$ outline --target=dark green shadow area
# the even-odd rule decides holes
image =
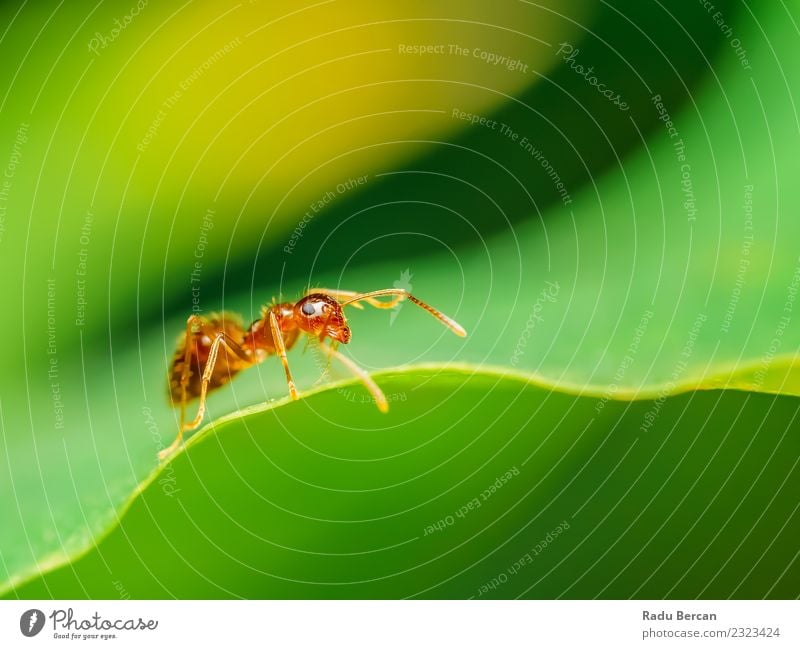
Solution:
[[[693,111],[692,96],[713,81],[712,70],[718,66],[718,56],[734,56],[722,31],[698,3],[675,3],[666,9],[650,1],[602,3],[581,42],[572,43],[577,52],[573,63],[592,68],[599,81],[617,92],[631,108],[623,112],[562,60],[544,79],[528,72],[536,82],[517,98],[508,98],[500,111],[484,117],[497,123],[495,127],[474,126],[448,141],[430,142],[427,154],[378,177],[371,176],[364,189],[344,195],[309,222],[289,255],[284,251],[285,239],[272,245],[261,242],[257,250],[230,260],[223,277],[204,277],[204,294],[220,296],[244,289],[262,292],[266,277],[272,285],[295,278],[309,282],[321,272],[339,272],[349,267],[394,259],[404,268],[418,256],[449,249],[455,258],[464,247],[483,246],[483,239],[510,229],[523,219],[568,218],[576,197],[606,172],[624,165],[625,158],[652,137],[669,137],[651,98],[658,94],[679,127],[681,110]],[[715,8],[733,19],[738,11],[734,2],[719,2]],[[602,197],[588,195],[583,200],[597,201],[596,218],[603,218]],[[187,295],[175,296],[177,302],[187,302]]]
[[[732,391],[689,393],[662,401],[616,402],[551,392],[513,378],[451,371],[418,370],[379,378],[394,404],[390,415],[381,417],[357,385],[324,391],[297,402],[220,423],[202,436],[151,482],[110,535],[86,556],[6,595],[27,598],[116,598],[123,592],[134,598],[467,598],[471,597],[526,598],[797,598],[800,573],[795,541],[800,533],[798,506],[800,439],[794,432],[798,400]]]

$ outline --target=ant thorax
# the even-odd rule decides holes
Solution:
[[[253,322],[248,329],[242,342],[242,346],[248,353],[254,357],[255,362],[260,362],[277,351],[277,347],[270,321],[270,315],[274,314],[280,329],[285,347],[288,349],[292,347],[300,332],[294,317],[294,305],[290,303],[280,303],[264,309],[261,317]]]

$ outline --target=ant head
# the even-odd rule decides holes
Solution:
[[[333,298],[327,295],[316,293],[305,296],[294,305],[294,315],[300,329],[321,339],[328,337],[342,343],[348,343],[351,337],[351,332],[343,313],[341,305]]]

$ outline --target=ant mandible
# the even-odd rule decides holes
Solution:
[[[382,391],[365,371],[336,349],[338,343],[348,344],[352,335],[342,308],[348,305],[363,309],[362,301],[376,308],[391,309],[405,298],[426,310],[459,336],[466,337],[466,332],[457,322],[402,289],[386,289],[363,293],[340,290],[315,288],[309,291],[295,303],[288,302],[262,307],[262,316],[245,329],[242,320],[234,314],[224,313],[204,317],[196,315],[190,316],[171,365],[169,376],[169,389],[172,405],[180,408],[180,425],[178,435],[170,447],[158,453],[162,460],[182,444],[183,434],[198,427],[203,420],[208,392],[223,386],[242,370],[262,362],[271,355],[278,355],[284,368],[291,398],[296,401],[299,397],[289,367],[286,352],[294,346],[301,333],[317,338],[321,344],[328,337],[332,344],[320,346],[328,355],[336,358],[361,380],[372,395],[380,412],[388,412],[388,403]],[[192,421],[185,422],[187,402],[199,397],[198,412]],[[392,296],[392,300],[384,301],[376,299],[383,296]]]

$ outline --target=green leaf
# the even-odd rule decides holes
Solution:
[[[422,550],[423,563],[399,549],[395,595],[473,593],[474,562],[487,583],[554,529],[542,488],[553,496],[586,486],[599,490],[581,514],[596,517],[571,543],[582,565],[552,553],[556,588],[539,571],[528,594],[600,594],[796,596],[786,584],[796,573],[784,539],[795,537],[796,448],[786,431],[794,416],[794,401],[785,397],[711,392],[666,398],[681,389],[727,387],[799,395],[796,313],[798,212],[797,161],[798,50],[792,21],[782,5],[763,5],[744,12],[736,32],[753,62],[745,71],[729,41],[717,36],[715,51],[700,50],[682,23],[648,11],[653,28],[643,35],[617,15],[636,38],[609,39],[609,24],[583,56],[605,51],[597,66],[632,97],[630,117],[587,103],[595,90],[561,62],[550,95],[529,95],[513,121],[517,134],[548,143],[547,158],[560,168],[571,160],[570,205],[554,200],[550,173],[511,139],[479,128],[475,155],[455,145],[450,168],[438,154],[402,167],[365,188],[360,199],[383,208],[316,222],[328,246],[304,234],[305,255],[279,255],[284,229],[263,223],[288,185],[271,186],[247,211],[241,237],[229,247],[235,263],[247,267],[217,300],[203,292],[203,308],[232,308],[253,316],[273,292],[293,297],[309,283],[363,290],[394,285],[409,268],[414,292],[462,322],[471,335],[457,340],[407,303],[399,312],[354,312],[351,355],[369,369],[452,362],[535,380],[543,390],[496,378],[467,379],[388,381],[386,389],[410,395],[386,419],[332,391],[240,421],[258,432],[225,463],[225,436],[211,436],[174,462],[186,488],[179,502],[146,490],[129,511],[154,512],[129,538],[118,528],[105,542],[107,557],[126,557],[136,574],[113,562],[118,579],[98,570],[95,552],[74,564],[88,590],[114,596],[113,581],[143,596],[176,593],[199,580],[194,543],[219,558],[211,543],[234,542],[257,570],[244,575],[235,560],[213,564],[213,580],[195,591],[209,596],[231,574],[231,595],[260,591],[263,565],[273,562],[301,582],[380,575],[381,552],[357,565],[307,560],[328,539],[341,556],[390,546],[462,505],[511,464],[480,471],[467,492],[460,487],[482,460],[411,482],[412,492],[381,489],[374,501],[342,502],[325,489],[373,490],[435,466],[455,466],[488,439],[516,432],[513,461],[547,439],[536,475],[515,482],[532,490],[532,499],[505,486],[522,503],[464,546],[430,534],[436,551]],[[9,290],[5,304],[6,367],[0,378],[0,512],[0,582],[17,584],[82,553],[115,524],[119,509],[154,465],[157,448],[173,438],[176,421],[164,399],[164,372],[187,313],[173,296],[187,290],[206,189],[240,147],[207,158],[208,168],[186,187],[189,206],[175,189],[204,143],[216,135],[213,122],[166,176],[167,201],[150,182],[161,166],[148,163],[134,200],[126,193],[132,159],[129,147],[97,185],[114,111],[104,111],[79,174],[65,176],[82,130],[63,128],[52,142],[56,157],[44,162],[60,101],[40,103],[48,118],[32,123],[26,166],[18,168],[0,261],[4,278],[25,278],[23,291]],[[416,440],[423,457],[394,469],[347,461],[347,468],[292,463],[302,487],[256,453],[284,419],[335,458],[338,450],[413,456],[403,440]],[[430,501],[451,486],[454,497],[401,529],[368,526],[360,545],[340,529],[286,525],[289,515],[262,496],[277,493],[289,504],[317,507],[315,519],[340,520]],[[280,366],[272,359],[211,398],[212,418],[286,393]],[[686,59],[708,69],[702,83],[686,87],[684,74],[636,76],[629,50],[655,57],[650,37],[660,45],[696,53]],[[90,328],[74,326],[82,217],[96,186],[103,201],[91,242]],[[652,95],[677,89],[667,108],[685,144],[696,214],[686,200],[674,139],[658,118]],[[237,209],[262,169],[256,163],[231,179],[221,241],[236,228]],[[323,434],[325,417],[293,414],[311,404],[344,431],[394,423],[404,438]],[[22,592],[79,592],[68,565]],[[322,366],[312,353],[291,360],[304,392],[318,379]],[[228,279],[224,245],[207,258],[206,277]],[[55,276],[56,354],[50,354],[48,277]],[[285,204],[280,223],[294,222],[318,186],[311,182],[308,195]],[[658,403],[657,422],[637,441],[615,437],[620,430],[636,431]],[[23,104],[2,116],[8,142],[27,113]],[[258,539],[229,524],[245,517],[244,504],[265,517],[251,522]],[[592,409],[607,397],[650,399],[633,405],[610,400],[585,431]],[[263,227],[268,268],[249,262]],[[402,158],[362,160],[369,173],[393,168]],[[446,252],[413,256],[419,239],[429,237]],[[300,550],[301,558],[265,550],[261,538]],[[461,421],[465,412],[473,415],[438,447],[447,421]],[[495,379],[501,399],[475,413]],[[239,462],[258,489],[249,493],[235,478]],[[591,492],[580,492],[558,514],[573,514]],[[427,228],[403,235],[408,211]],[[705,550],[694,566],[686,564],[684,545]],[[184,563],[165,540],[175,538],[193,561]],[[86,74],[120,67],[110,55]],[[416,565],[437,566],[429,583],[420,579]],[[286,171],[285,181],[310,166],[305,158]],[[33,52],[37,71],[48,74],[51,62]],[[139,318],[140,308],[159,311],[157,324]],[[124,100],[141,85],[136,77],[119,92]],[[706,34],[712,25],[701,6],[695,6]],[[630,122],[620,137],[603,127]],[[294,587],[283,582],[268,591],[286,595]],[[322,485],[299,469],[319,468]],[[166,78],[165,90],[181,78],[179,68]],[[378,234],[363,224],[370,220],[390,230]],[[461,223],[458,237],[437,236]],[[498,430],[486,413],[513,427]],[[53,76],[72,91],[72,76]],[[495,184],[499,168],[508,172],[505,184]],[[283,267],[297,259],[282,285]],[[501,226],[471,228],[489,219]],[[131,126],[129,144],[143,131]],[[386,447],[361,446],[374,438]]]
[[[150,475],[134,493],[113,528],[84,556],[70,556],[71,564],[16,585],[10,594],[28,598],[65,597],[225,598],[526,597],[795,597],[800,570],[791,541],[800,530],[796,501],[800,439],[790,431],[799,407],[795,399],[731,391],[692,393],[660,401],[619,402],[553,392],[515,377],[463,369],[416,368],[377,377],[393,404],[388,416],[379,414],[363,389],[348,382],[306,395],[300,402],[282,402],[225,416],[196,435],[173,460]]]

